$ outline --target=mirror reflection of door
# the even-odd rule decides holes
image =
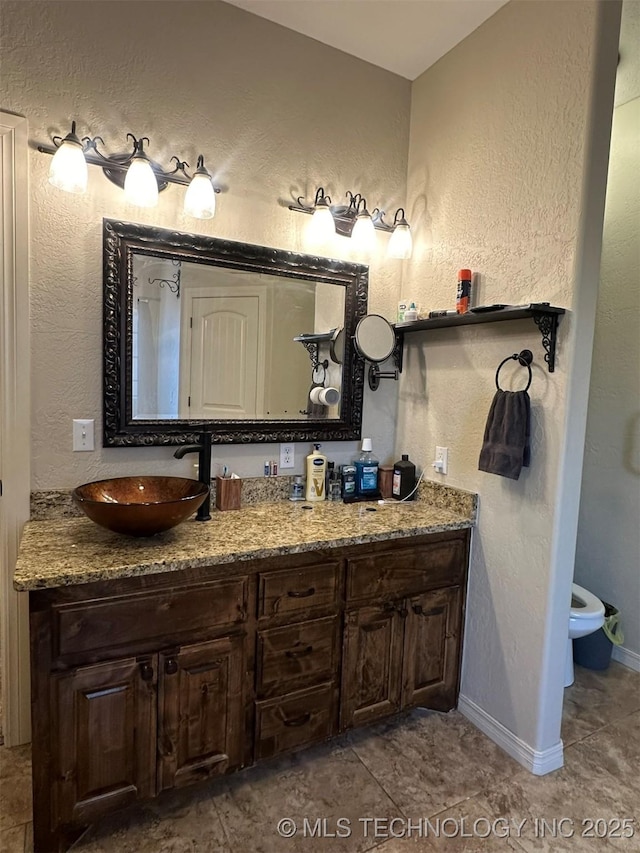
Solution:
[[[313,357],[330,362],[325,374],[325,384],[342,388],[342,366],[329,359],[329,343],[323,343],[315,353],[308,352],[295,338],[303,333],[324,333],[343,324],[345,313],[345,291],[342,286],[309,280],[293,280],[273,274],[135,253],[132,265],[132,414],[134,419],[202,419],[208,421],[302,419],[307,418]],[[341,404],[322,410],[322,418],[339,418]]]
[[[189,352],[184,352],[181,360],[187,374],[180,383],[185,399],[181,399],[181,417],[213,419],[261,418],[263,409],[264,331],[264,293],[246,288],[234,288],[232,296],[230,289],[209,286],[205,295],[200,288],[183,290],[185,316],[189,316],[190,334],[183,336]]]

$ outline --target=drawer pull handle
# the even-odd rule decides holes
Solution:
[[[308,655],[313,652],[313,646],[309,644],[306,648],[297,650],[287,650],[285,654],[288,657],[294,659],[303,657]]]
[[[288,727],[299,727],[304,725],[310,721],[311,717],[311,712],[308,712],[296,718],[283,720],[284,725]]]
[[[289,590],[287,594],[292,598],[302,598],[309,597],[315,594],[315,587],[311,587],[305,591],[301,591]]]
[[[388,622],[380,622],[368,624],[362,626],[362,630],[366,632],[373,632],[381,629],[387,626]]]
[[[154,671],[153,670],[153,666],[148,662],[141,662],[140,665],[140,675],[143,681],[148,682],[153,680]]]
[[[170,675],[175,674],[178,670],[178,664],[175,658],[170,657],[165,660],[165,674]]]

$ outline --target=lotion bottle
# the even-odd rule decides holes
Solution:
[[[321,501],[326,499],[326,481],[327,459],[320,451],[320,444],[314,444],[314,448],[311,454],[306,457],[306,490],[305,499],[308,501]]]

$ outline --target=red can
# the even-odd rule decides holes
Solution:
[[[458,314],[464,314],[469,311],[471,303],[471,284],[472,274],[470,269],[461,269],[458,274],[457,298],[456,303],[456,309]]]

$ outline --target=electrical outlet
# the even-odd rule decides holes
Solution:
[[[94,451],[94,419],[73,419],[73,451]]]
[[[435,470],[439,473],[446,474],[448,469],[448,448],[444,447],[436,446],[436,455],[434,465]]]
[[[295,463],[294,444],[280,444],[280,469],[290,468],[294,468]]]

